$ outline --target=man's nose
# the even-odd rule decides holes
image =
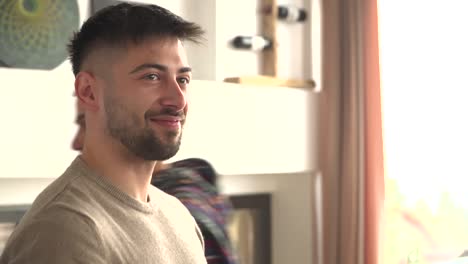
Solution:
[[[161,97],[161,105],[172,108],[176,110],[180,110],[184,109],[187,103],[186,92],[185,88],[180,85],[176,79],[172,79],[167,81],[167,84]]]

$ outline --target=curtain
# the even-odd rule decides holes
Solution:
[[[322,2],[323,17],[322,22],[323,55],[322,68],[322,89],[319,106],[319,164],[322,174],[322,215],[323,230],[321,239],[320,254],[324,264],[375,264],[379,262],[379,238],[384,186],[380,89],[377,8],[377,0],[328,0]]]

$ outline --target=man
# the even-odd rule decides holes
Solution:
[[[153,5],[133,5],[125,3],[103,9],[87,20],[69,44],[70,57],[75,75],[75,91],[79,106],[83,109],[86,132],[81,155],[76,158],[65,172],[39,195],[10,238],[0,259],[0,264],[27,263],[206,263],[203,253],[203,241],[196,223],[186,208],[175,198],[151,186],[150,182],[156,162],[168,159],[178,151],[187,110],[186,92],[191,78],[191,71],[181,42],[185,40],[198,41],[202,33],[201,28],[176,16],[163,8]]]
[[[196,158],[192,158],[170,163],[165,163],[158,161],[155,166],[152,179],[151,184],[163,191],[179,199],[192,215],[197,223],[203,236],[205,248],[205,257],[208,264],[234,264],[238,262],[237,258],[227,231],[228,225],[228,219],[233,209],[229,198],[219,193],[216,182],[218,176],[215,170],[211,164],[203,159]],[[78,127],[77,132],[72,142],[72,148],[78,151],[82,151],[85,139],[86,126],[83,111],[78,103],[77,108],[77,116],[75,121]]]

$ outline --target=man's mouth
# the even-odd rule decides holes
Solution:
[[[183,121],[183,119],[179,117],[175,117],[165,116],[163,117],[156,117],[150,118],[150,121],[155,124],[159,126],[160,126],[173,129],[175,128],[179,128],[181,125]]]

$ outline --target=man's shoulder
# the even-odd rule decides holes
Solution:
[[[23,244],[25,239],[32,237],[39,236],[45,239],[59,239],[63,237],[62,235],[52,235],[59,231],[64,235],[73,235],[74,230],[88,230],[84,233],[100,229],[96,220],[99,213],[96,200],[93,196],[96,192],[92,183],[83,176],[81,171],[74,169],[72,164],[65,172],[42,191],[36,198],[15,229],[10,239],[13,244]]]
[[[75,161],[65,172],[48,186],[39,194],[10,237],[7,243],[0,263],[26,263],[33,259],[38,263],[67,263],[72,258],[81,258],[90,260],[90,263],[100,263],[101,256],[95,253],[99,245],[101,237],[99,224],[95,215],[100,210],[96,208],[95,190],[96,186],[83,175],[83,171],[78,168]]]
[[[78,207],[74,207],[67,204],[56,202],[52,202],[34,214],[26,214],[15,229],[15,232],[20,233],[22,232],[27,233],[33,231],[43,232],[45,227],[55,227],[54,230],[67,229],[71,230],[74,229],[78,229],[82,227],[88,229],[96,229],[96,225],[92,219],[86,212]]]
[[[63,206],[59,203],[51,203],[40,211],[33,215],[25,215],[10,237],[6,245],[2,260],[6,263],[25,263],[33,259],[38,263],[59,263],[70,257],[75,258],[83,257],[81,252],[87,252],[91,259],[95,258],[92,250],[99,246],[99,230],[91,218],[81,211],[68,206]],[[49,262],[53,260],[59,262]]]
[[[66,228],[66,227],[91,226],[93,223],[93,211],[95,207],[93,199],[86,193],[92,193],[85,185],[78,175],[71,175],[65,173],[44,189],[37,197],[19,223],[14,233],[25,233],[33,231],[41,231],[42,226],[54,226]],[[41,227],[36,230],[35,227]]]
[[[91,184],[83,177],[79,173],[75,173],[67,171],[54,181],[39,194],[34,201],[25,216],[25,218],[32,217],[43,214],[52,210],[57,210],[65,212],[71,211],[69,212],[85,211],[94,207],[95,200],[92,197],[93,192]]]

